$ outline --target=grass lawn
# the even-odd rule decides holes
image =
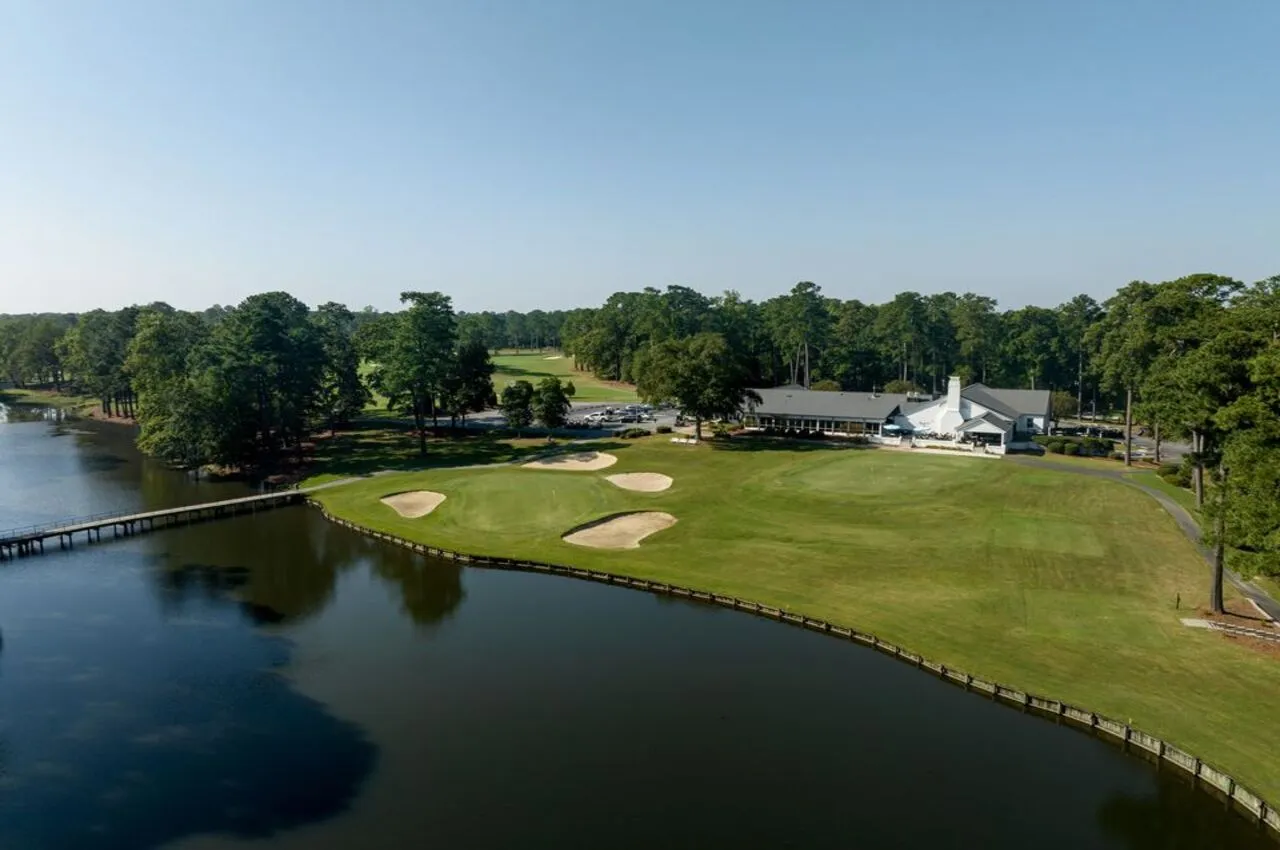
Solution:
[[[1208,570],[1168,516],[1151,498],[1118,482],[1013,463],[842,448],[753,444],[685,446],[655,439],[605,444],[620,462],[602,473],[538,471],[514,467],[485,470],[440,469],[389,474],[320,493],[328,509],[353,521],[427,543],[475,553],[525,557],[667,581],[755,600],[867,630],[954,667],[1133,722],[1213,762],[1274,802],[1280,800],[1280,729],[1269,722],[1280,695],[1280,663],[1213,633],[1182,627],[1177,618],[1207,599]],[[575,525],[615,512],[649,508],[671,512],[680,521],[629,551],[590,550],[564,543],[560,535]],[[427,518],[403,519],[377,499],[414,488],[444,492],[449,500]],[[648,494],[619,490],[603,476],[628,471],[664,472],[676,480],[670,491]],[[1175,594],[1182,594],[1182,611],[1174,611]]]
[[[545,351],[536,353],[498,354],[492,357],[496,370],[493,379],[498,394],[511,381],[523,379],[535,384],[544,377],[553,376],[573,381],[576,391],[574,401],[601,402],[619,401],[632,402],[638,400],[632,385],[600,380],[589,372],[574,371],[572,359],[554,351]]]
[[[1273,598],[1280,599],[1280,581],[1275,576],[1263,575],[1259,574],[1252,577],[1251,581]]]
[[[1191,491],[1167,482],[1153,471],[1145,470],[1131,473],[1131,479],[1135,482],[1159,491],[1171,498],[1199,520],[1199,510],[1195,504],[1195,494]]]
[[[85,414],[101,402],[97,398],[86,396],[61,393],[53,389],[29,389],[7,388],[0,391],[0,402],[34,405],[45,405],[62,408],[76,413]]]
[[[496,369],[493,380],[497,395],[511,381],[525,379],[536,385],[543,377],[554,376],[574,382],[576,393],[573,400],[591,402],[634,402],[638,399],[633,386],[616,382],[601,381],[589,372],[575,371],[572,367],[572,360],[555,351],[546,350],[534,353],[499,353],[491,356]],[[374,418],[397,418],[403,415],[387,409],[387,397],[375,392],[371,401],[365,408],[364,416]],[[370,362],[363,362],[360,368],[361,377],[367,377],[373,366]]]

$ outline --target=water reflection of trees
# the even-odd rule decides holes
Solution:
[[[62,422],[66,417],[64,411],[58,408],[30,405],[0,403],[0,424],[44,421],[56,423]]]
[[[171,609],[180,606],[187,594],[237,598],[244,613],[257,623],[272,623],[304,620],[324,609],[331,600],[338,573],[350,567],[358,557],[350,543],[327,533],[329,529],[309,521],[315,519],[305,508],[286,508],[248,517],[197,524],[184,529],[163,532],[150,539],[161,551],[165,565],[156,573],[162,604]]]
[[[1177,779],[1166,775],[1158,778],[1155,795],[1117,795],[1107,800],[1098,810],[1098,823],[1103,833],[1115,839],[1129,850],[1178,850],[1182,848],[1219,847],[1228,850],[1275,850],[1275,844],[1245,820],[1225,810],[1225,803],[1217,804],[1206,794]]]
[[[189,595],[238,599],[244,613],[256,623],[300,622],[322,611],[331,602],[339,575],[360,563],[367,561],[374,574],[398,590],[402,608],[418,625],[436,624],[450,615],[463,601],[462,568],[454,562],[426,558],[410,551],[382,544],[327,522],[312,511],[302,507],[275,510],[255,517],[213,522],[158,534],[152,539],[165,564],[156,572],[158,596],[165,609],[176,613]]]
[[[462,581],[462,567],[456,562],[425,557],[404,549],[384,547],[384,551],[373,560],[374,573],[398,589],[402,608],[418,626],[431,626],[439,623],[451,616],[466,597]]]

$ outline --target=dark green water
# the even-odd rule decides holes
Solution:
[[[989,703],[866,649],[746,615],[568,579],[468,570],[372,543],[301,507],[115,541],[0,566],[0,848],[611,847],[1196,848],[1272,848],[1250,825],[1180,779],[1077,732]],[[12,420],[0,428],[0,528],[82,514],[179,504],[236,495],[242,485],[200,483],[140,459],[123,428]]]

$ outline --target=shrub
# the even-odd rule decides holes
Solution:
[[[868,445],[870,442],[869,438],[865,435],[858,434],[860,435],[852,435],[847,438],[849,442],[855,445]]]
[[[1073,442],[1066,442],[1063,446],[1063,453],[1066,455],[1075,456],[1081,454],[1081,448],[1080,444]]]
[[[655,430],[659,434],[670,434],[674,431],[670,425],[658,425]],[[765,429],[767,433],[773,429]]]
[[[1064,454],[1065,448],[1065,443],[1060,439],[1054,439],[1045,444],[1045,447],[1048,452],[1058,454]]]
[[[632,427],[634,428],[628,428],[618,433],[618,437],[625,439],[634,439],[649,436],[650,432],[646,429]]]
[[[1035,443],[1042,446],[1047,446],[1048,443],[1061,438],[1053,437],[1046,435],[1033,435],[1032,440]]]
[[[1114,445],[1113,441],[1097,437],[1084,437],[1081,442],[1084,453],[1091,455],[1104,457],[1110,454],[1114,450]]]

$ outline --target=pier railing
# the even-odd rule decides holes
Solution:
[[[67,527],[75,527],[118,519],[124,519],[130,516],[135,512],[126,512],[114,511],[69,518],[50,523],[38,524],[0,531],[0,543],[10,542],[35,536]]]
[[[29,526],[0,532],[0,559],[28,556],[43,553],[45,542],[56,538],[62,548],[72,547],[75,535],[84,534],[86,542],[100,540],[102,529],[113,528],[117,537],[159,530],[176,525],[225,517],[302,501],[305,494],[326,485],[308,489],[288,489],[205,503],[131,513],[112,512],[61,520],[53,523]]]
[[[612,573],[534,561],[467,554],[431,546],[365,527],[330,514],[318,501],[308,500],[327,520],[361,534],[430,556],[484,567],[553,574],[616,585],[703,602],[742,611],[859,643],[913,666],[930,671],[943,680],[965,689],[987,695],[993,701],[1054,719],[1116,743],[1125,750],[1161,765],[1171,765],[1187,775],[1197,788],[1215,795],[1251,818],[1273,838],[1280,839],[1280,810],[1236,781],[1234,777],[1170,743],[1118,720],[1054,699],[1047,698],[978,677],[931,660],[866,632],[747,600],[667,583],[638,579]]]

